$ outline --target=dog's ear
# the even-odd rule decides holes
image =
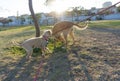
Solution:
[[[48,30],[49,35],[53,35],[52,34],[51,30]]]

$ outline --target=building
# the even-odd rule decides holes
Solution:
[[[112,14],[117,13],[117,7],[115,6],[113,7],[108,10],[107,9],[108,14]],[[112,6],[112,2],[108,1],[108,2],[103,3],[103,5],[102,9],[104,9],[110,6]]]
[[[112,6],[112,2],[108,1],[108,2],[103,3],[102,8],[106,8],[110,6]]]

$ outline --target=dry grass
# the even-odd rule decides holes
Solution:
[[[75,45],[69,45],[69,51],[67,52],[66,53],[65,49],[60,47],[60,43],[56,49],[53,49],[53,45],[51,40],[48,46],[52,50],[50,51],[55,53],[47,54],[45,57],[41,71],[41,72],[38,76],[38,81],[120,81],[120,53],[120,25],[120,21],[95,21],[90,23],[90,27],[86,30],[82,31],[75,30],[76,37],[78,40]],[[1,47],[0,48],[1,53],[0,54],[0,80],[3,81],[32,81],[37,70],[40,62],[42,58],[40,55],[40,53],[39,49],[35,49],[34,52],[34,58],[31,59],[31,61],[27,61],[24,56],[25,56],[25,53],[23,49],[19,47],[14,46],[12,49],[9,43],[9,41],[15,40],[18,42],[20,42],[30,37],[34,36],[35,33],[33,28],[30,26],[28,27],[24,27],[13,29],[7,29],[3,31],[0,31],[0,42]]]

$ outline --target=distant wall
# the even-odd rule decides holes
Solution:
[[[70,21],[74,22],[72,21],[77,22],[83,20],[91,16],[80,15],[82,16],[76,17],[78,16],[71,17],[73,16],[62,16],[56,20],[52,17],[48,17],[46,20],[44,17],[39,20],[40,25],[53,25],[55,23],[59,21]],[[33,21],[28,19],[27,20],[26,18],[24,22],[20,20],[15,20],[17,19],[13,20],[13,21],[8,23],[8,24],[5,25],[9,26],[15,26],[26,25],[33,24]],[[117,14],[112,14],[101,16],[100,15],[101,19],[99,20],[120,20],[120,13],[115,13]],[[97,16],[93,16],[91,19],[92,21],[97,20],[98,20]],[[0,25],[1,26],[3,26],[1,22]]]
[[[103,19],[106,20],[118,19],[119,21],[120,17],[120,13],[116,13],[118,14],[112,14],[104,16]]]

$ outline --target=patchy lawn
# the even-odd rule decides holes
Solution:
[[[36,71],[38,68],[41,60],[43,60],[43,66],[42,64],[41,72],[38,76],[38,81],[120,81],[120,21],[118,20],[111,21],[96,21],[90,22],[90,27],[85,30],[81,31],[75,29],[75,33],[77,41],[75,45],[69,45],[69,51],[67,52],[62,48],[58,47],[54,50],[53,51],[53,46],[50,42],[49,47],[53,53],[49,54],[46,55],[44,59],[41,56],[40,52],[35,50],[34,54],[35,54],[31,61],[27,61],[25,58],[25,52],[22,48],[14,46],[11,43],[12,39],[18,42],[21,42],[26,39],[35,36],[34,28],[32,26],[26,27],[7,29],[1,30],[0,33],[0,80],[3,81],[33,81]]]

